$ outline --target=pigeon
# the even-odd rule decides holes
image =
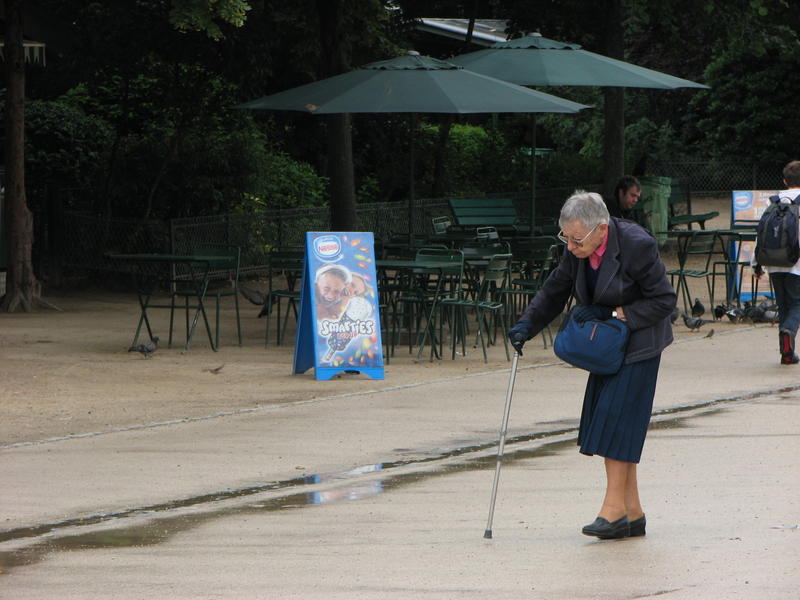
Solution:
[[[765,309],[759,306],[755,306],[749,305],[744,309],[744,313],[746,317],[750,319],[753,323],[764,322],[764,317],[766,312]]]
[[[675,323],[680,315],[680,313],[677,307],[677,305],[672,312],[671,317],[671,323]]]
[[[695,302],[692,306],[691,311],[693,317],[701,317],[705,312],[705,307],[702,303],[699,298],[695,298]]]
[[[249,301],[253,304],[259,306],[263,306],[265,301],[265,294],[257,290],[248,288],[248,287],[240,284],[239,289],[240,293]]]
[[[773,324],[777,323],[779,319],[778,308],[776,304],[768,301],[764,301],[757,306],[763,310],[763,322],[767,322]]]
[[[713,312],[714,314],[714,318],[718,320],[720,319],[736,308],[733,304],[717,304],[714,308]]]
[[[690,317],[684,313],[683,320],[685,324],[691,331],[695,331],[700,329],[704,324],[710,322],[710,321],[699,318],[694,317]]]
[[[757,306],[750,306],[745,311],[745,315],[754,323],[775,323],[779,320],[778,313],[774,305],[767,303],[762,303]]]
[[[149,341],[129,348],[128,352],[132,352],[136,351],[142,354],[144,358],[148,358],[158,349],[158,345],[159,337],[155,336]]]
[[[225,365],[225,363],[223,363],[223,364],[217,367],[213,368],[207,368],[201,369],[205,372],[208,372],[217,376]]]
[[[741,323],[745,317],[745,313],[744,313],[743,309],[737,307],[733,307],[725,313],[731,322],[736,323]]]
[[[777,310],[777,304],[765,300],[758,305],[766,310]]]

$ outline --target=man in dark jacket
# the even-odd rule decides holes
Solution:
[[[641,223],[640,213],[635,210],[641,195],[641,185],[638,179],[632,176],[623,176],[618,182],[614,190],[612,198],[604,198],[610,216],[629,220]]]

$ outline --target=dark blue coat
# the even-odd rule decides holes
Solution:
[[[530,327],[534,336],[562,312],[574,288],[576,303],[580,305],[599,304],[614,308],[622,306],[631,335],[626,355],[626,363],[638,362],[658,355],[672,342],[673,338],[670,316],[676,305],[677,296],[666,275],[665,268],[658,251],[657,243],[650,233],[635,223],[610,217],[607,248],[599,270],[594,297],[591,297],[587,287],[586,272],[590,267],[587,259],[579,259],[566,250],[559,264],[547,279],[541,291],[535,295],[519,320]]]

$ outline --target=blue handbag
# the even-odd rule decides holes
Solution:
[[[591,320],[578,324],[569,313],[565,318],[558,332],[553,345],[555,354],[564,361],[572,365],[599,375],[610,375],[618,372],[624,361],[630,330],[624,322],[614,317],[605,321]]]

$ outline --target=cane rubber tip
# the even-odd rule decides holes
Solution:
[[[486,539],[492,539],[492,530],[490,529],[486,529],[483,537]]]

